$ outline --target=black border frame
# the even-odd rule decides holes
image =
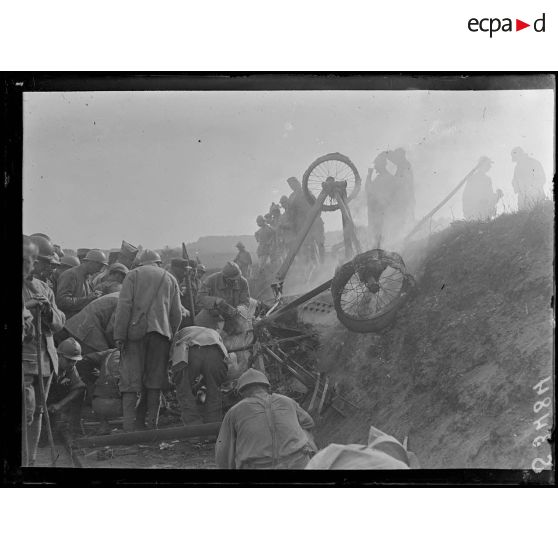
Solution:
[[[10,72],[2,73],[0,125],[3,176],[2,203],[2,236],[9,253],[5,261],[20,262],[22,219],[21,203],[22,199],[23,130],[23,92],[117,90],[128,91],[167,90],[219,90],[223,91],[288,90],[411,90],[415,89],[456,90],[554,89],[556,126],[556,71],[544,72],[361,72],[304,73],[298,72],[172,72]],[[19,298],[6,295],[4,299],[2,376],[5,381],[5,394],[17,393],[18,397],[6,396],[0,408],[2,471],[2,483],[9,486],[201,486],[250,487],[283,486],[327,487],[426,486],[524,486],[541,487],[555,485],[555,464],[554,423],[552,441],[554,469],[536,474],[530,470],[468,469],[441,469],[398,471],[249,471],[194,470],[20,468],[20,425],[21,409],[19,365],[18,355],[9,353],[6,348],[20,344],[21,316]],[[4,273],[4,293],[18,292],[21,282],[20,275]]]

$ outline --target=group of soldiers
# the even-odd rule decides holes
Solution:
[[[291,195],[282,195],[278,203],[273,202],[265,215],[258,215],[256,221],[258,229],[255,233],[255,237],[258,244],[257,254],[258,260],[258,269],[263,272],[269,269],[276,270],[280,263],[295,246],[297,238],[304,226],[311,206],[304,193],[299,180],[295,177],[290,177],[287,182],[291,190]],[[318,215],[300,249],[301,260],[306,264],[314,264],[323,263],[325,255],[324,221]]]
[[[386,243],[394,245],[403,238],[415,221],[415,201],[413,171],[405,152],[401,147],[390,151],[385,151],[376,156],[373,167],[368,169],[365,185],[368,213],[368,232],[373,247],[381,247]],[[479,160],[475,169],[465,182],[462,199],[463,207],[463,215],[466,220],[482,220],[494,217],[497,212],[497,203],[503,196],[502,190],[498,188],[494,191],[491,178],[487,175],[494,162],[484,155]],[[544,187],[545,179],[543,168],[539,161],[528,155],[520,146],[511,150],[511,159],[516,164],[511,186],[518,197],[518,210],[530,209],[538,201],[545,199]],[[391,163],[396,171],[390,172],[388,167]]]
[[[223,421],[216,447],[217,466],[229,468],[300,468],[306,465],[315,449],[309,431],[314,424],[311,418],[293,399],[270,392],[268,380],[264,373],[241,363],[231,350],[235,340],[244,343],[251,327],[255,301],[251,299],[247,280],[236,263],[228,261],[221,271],[206,275],[200,262],[186,258],[175,258],[165,267],[158,253],[147,248],[130,259],[129,254],[112,252],[112,264],[101,249],[79,250],[77,257],[69,260],[47,235],[41,233],[23,237],[22,334],[22,465],[34,466],[44,423],[49,443],[54,444],[52,435],[70,438],[83,435],[82,414],[84,403],[88,401],[100,424],[97,434],[109,434],[112,419],[121,419],[124,432],[157,428],[162,401],[174,390],[183,424],[190,425]],[[241,400],[229,410],[223,419],[223,386],[234,384]],[[269,426],[261,421],[263,412],[273,418],[273,437],[280,445],[271,444]]]

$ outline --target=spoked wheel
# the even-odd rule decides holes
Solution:
[[[322,185],[328,178],[337,182],[346,182],[347,201],[353,200],[360,191],[361,179],[357,169],[349,158],[339,153],[331,153],[318,158],[310,166],[304,174],[302,183],[303,189],[308,200],[312,205],[322,191]],[[336,211],[339,207],[334,196],[328,196],[325,200],[323,206],[323,211]]]
[[[331,289],[338,319],[350,330],[358,332],[376,332],[386,327],[395,317],[397,311],[407,298],[414,284],[412,276],[407,273],[402,258],[396,253],[375,249],[356,256],[353,260],[343,265],[336,273],[333,279]]]

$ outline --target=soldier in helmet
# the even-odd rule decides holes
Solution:
[[[222,423],[215,448],[217,467],[225,469],[304,469],[316,449],[307,431],[314,427],[314,422],[310,415],[305,411],[292,399],[283,395],[270,393],[270,384],[265,374],[251,367],[239,377],[237,388],[243,399],[227,412]]]
[[[68,269],[78,266],[80,262],[77,257],[73,256],[63,256],[60,260],[60,262],[54,269],[51,276],[51,279],[53,283],[53,291],[56,292],[59,278],[62,273]]]
[[[197,262],[191,259],[189,260],[182,258],[172,258],[169,271],[176,279],[180,290],[180,299],[182,307],[187,309],[189,315],[183,317],[181,327],[186,327],[193,324],[193,318],[197,309],[197,298],[199,286],[199,282],[196,271],[197,266]],[[188,273],[190,286],[192,290],[193,308],[191,302],[188,282],[186,279]]]
[[[109,266],[103,280],[97,285],[96,290],[100,291],[104,295],[119,291],[126,275],[129,271],[127,267],[118,262],[109,265]]]
[[[30,238],[31,242],[37,247],[38,251],[37,257],[34,263],[32,272],[34,277],[47,284],[50,288],[54,290],[54,283],[53,274],[60,261],[51,242],[41,234],[31,235]]]
[[[236,245],[238,252],[234,260],[233,260],[239,267],[243,276],[246,278],[250,278],[250,271],[252,264],[252,258],[250,253],[246,249],[245,245],[239,240]]]
[[[250,304],[250,295],[248,282],[242,275],[237,264],[233,262],[227,262],[222,271],[214,273],[207,277],[201,286],[199,293],[199,303],[202,310],[196,317],[195,325],[217,329],[219,323],[224,321],[226,333],[232,333],[234,327],[234,320],[239,314],[238,306],[242,305],[247,308]]]
[[[57,307],[54,294],[46,283],[33,276],[32,270],[37,252],[36,247],[39,241],[34,238],[24,239],[24,275],[22,289],[23,304],[24,334],[22,344],[22,370],[24,383],[25,431],[26,441],[23,445],[23,463],[33,465],[36,455],[37,445],[41,430],[42,414],[45,410],[38,399],[39,359],[41,364],[40,371],[45,381],[45,390],[47,394],[50,380],[58,368],[58,357],[55,347],[53,334],[61,330],[65,322],[65,316]],[[41,335],[40,355],[37,354],[37,335]],[[41,326],[39,332],[39,326],[36,320],[38,311],[41,316]],[[29,314],[33,316],[32,321]]]
[[[260,270],[261,270],[275,257],[273,257],[276,251],[276,235],[274,229],[265,220],[263,216],[259,215],[257,218],[256,222],[259,228],[255,233],[255,237],[258,244],[257,254],[259,262]]]
[[[176,279],[168,272],[161,268],[162,262],[159,254],[151,250],[144,250],[139,259],[139,266],[128,273],[123,282],[116,310],[114,328],[114,338],[116,346],[121,352],[121,374],[119,388],[122,394],[124,429],[128,431],[146,428],[157,428],[161,396],[161,391],[169,390],[168,377],[168,365],[171,340],[179,329],[183,314],[180,302],[180,291]]]
[[[58,357],[58,373],[54,378],[48,396],[47,402],[52,424],[54,430],[67,433],[72,436],[81,434],[81,412],[85,391],[85,385],[78,373],[76,363],[82,360],[81,348],[79,344],[74,338],[70,337],[60,343],[57,349]]]
[[[89,248],[78,248],[76,253],[80,263],[84,260],[90,250]]]
[[[103,269],[107,262],[105,254],[99,250],[93,249],[88,252],[80,265],[67,270],[60,275],[57,288],[56,298],[59,308],[65,312],[67,318],[73,316],[88,304],[103,294],[101,291],[94,291],[90,283],[89,278]]]

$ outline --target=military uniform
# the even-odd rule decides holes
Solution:
[[[82,263],[80,265],[69,269],[63,272],[59,277],[56,295],[56,301],[60,309],[65,313],[67,318],[69,318],[75,315],[94,299],[92,295],[93,290]]]
[[[61,330],[65,322],[65,315],[57,307],[53,291],[43,282],[34,278],[24,281],[22,291],[24,305],[35,296],[44,296],[48,301],[50,305],[48,312],[43,312],[41,318],[41,325],[42,333],[40,358],[43,378],[47,378],[44,392],[47,396],[52,374],[58,371],[58,357],[54,343],[53,334]],[[39,418],[43,409],[37,406],[36,402],[38,397],[38,374],[36,336],[36,323],[31,330],[28,322],[26,334],[22,343],[22,372],[24,377],[25,415],[27,426],[28,446],[32,454],[28,456],[29,465],[33,463],[35,459],[36,445],[40,436],[41,422]]]
[[[241,272],[244,277],[248,277],[249,273],[249,269],[252,264],[252,258],[249,252],[242,248],[238,253],[234,260],[234,261],[240,268]]]

